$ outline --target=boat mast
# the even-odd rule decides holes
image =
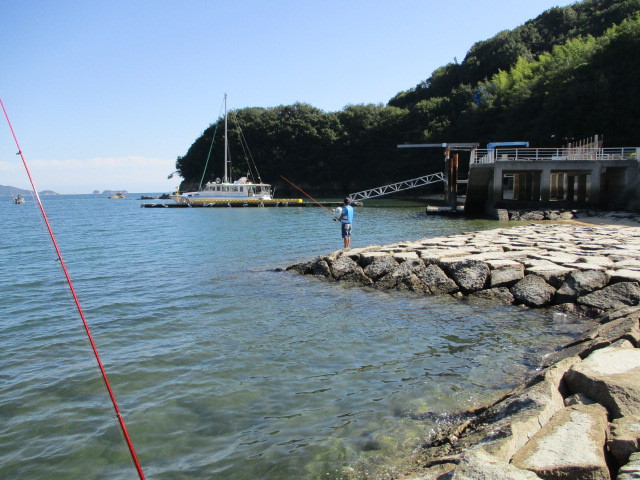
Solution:
[[[228,150],[228,145],[227,122],[227,95],[225,92],[224,97],[224,125],[225,129],[224,138],[225,139],[224,144],[224,174],[223,183],[229,183],[227,171],[227,166],[228,158],[227,160]]]

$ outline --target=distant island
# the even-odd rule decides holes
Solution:
[[[31,193],[31,190],[26,190],[11,186],[0,185],[0,196],[24,195],[27,195]],[[38,193],[41,195],[57,195],[59,194],[51,190],[44,190]]]
[[[128,191],[124,190],[105,190],[101,192],[98,190],[94,190],[92,193],[95,195],[101,195],[99,194],[105,195],[124,194],[128,194]]]

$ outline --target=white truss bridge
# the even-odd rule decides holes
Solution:
[[[363,200],[382,196],[397,192],[415,188],[439,182],[445,182],[444,172],[438,172],[432,174],[392,184],[379,187],[350,194],[352,201]]]

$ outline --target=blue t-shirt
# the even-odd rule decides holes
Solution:
[[[344,223],[351,224],[353,221],[354,212],[353,208],[349,205],[342,207],[342,218],[341,222]]]

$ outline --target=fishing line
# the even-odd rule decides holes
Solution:
[[[56,253],[56,259],[61,266],[72,296],[91,346],[92,350],[112,404],[121,429],[140,480],[145,480],[143,471],[138,459],[132,442],[127,431],[125,423],[120,411],[103,365],[83,311],[59,247],[45,211],[27,163],[2,100],[0,98],[0,103],[10,130],[18,150],[18,154],[21,158],[33,190],[34,197],[38,206]]]
[[[310,199],[315,203],[322,208],[328,213],[335,219],[337,219],[336,215],[329,210],[325,207],[319,202],[299,187],[292,182],[286,178],[280,175],[280,177],[298,190]]]

